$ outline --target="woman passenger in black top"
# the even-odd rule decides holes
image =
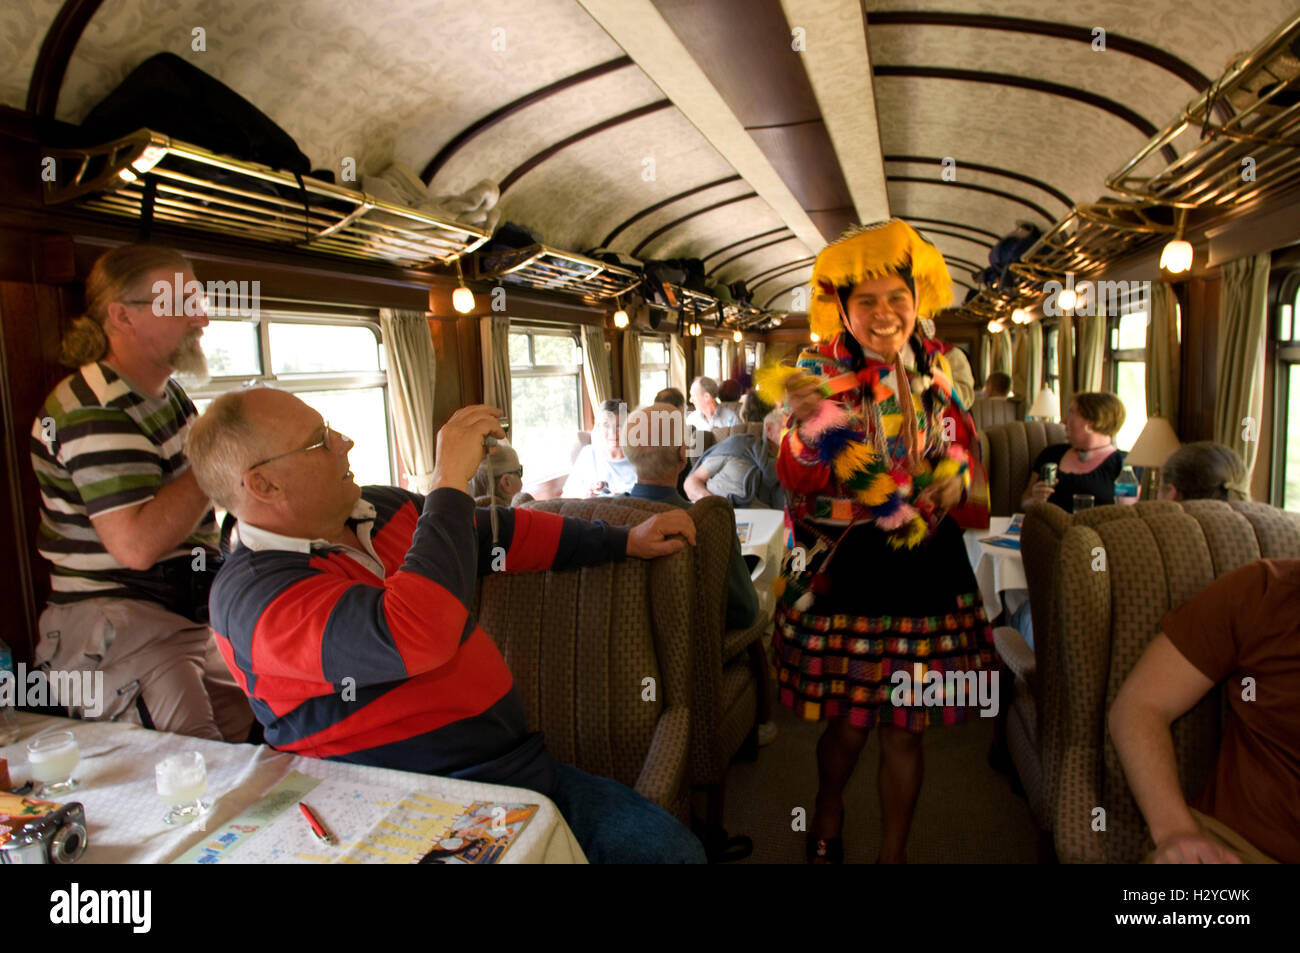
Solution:
[[[1124,423],[1126,414],[1122,402],[1112,393],[1086,392],[1076,395],[1069,407],[1064,421],[1068,443],[1049,446],[1040,454],[1031,467],[1031,478],[1022,503],[1022,509],[1033,503],[1050,502],[1072,513],[1075,494],[1091,494],[1098,506],[1114,503],[1113,484],[1123,468],[1125,454],[1114,446],[1114,437]],[[1056,483],[1050,486],[1041,482],[1043,464],[1058,464]]]

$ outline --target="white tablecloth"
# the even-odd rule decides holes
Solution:
[[[755,555],[759,561],[750,574],[759,598],[760,617],[770,617],[774,610],[773,584],[779,574],[781,562],[784,556],[784,511],[773,509],[737,509],[734,514],[738,532],[745,531],[747,538],[741,544],[742,555]]]
[[[130,724],[98,723],[18,713],[22,734],[15,744],[0,748],[0,756],[8,760],[12,781],[17,787],[29,778],[24,744],[34,737],[64,728],[75,732],[83,759],[74,774],[81,787],[57,800],[81,802],[85,807],[89,846],[81,862],[102,864],[125,863],[169,863],[228,823],[268,793],[292,771],[317,778],[373,785],[396,786],[455,803],[486,801],[538,804],[539,810],[501,859],[502,863],[586,863],[585,856],[554,803],[534,791],[290,755],[264,746],[236,745],[147,730]],[[171,828],[161,821],[165,809],[155,791],[154,765],[169,754],[190,750],[202,751],[207,765],[208,791],[203,800],[214,802],[212,810],[202,821]]]
[[[1021,551],[980,543],[981,538],[1003,534],[1010,524],[1011,517],[991,516],[989,530],[966,530],[964,536],[968,556],[976,577],[987,617],[991,621],[1002,612],[1004,600],[1008,614],[1013,613],[1029,599]]]

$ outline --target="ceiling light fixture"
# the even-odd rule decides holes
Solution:
[[[613,315],[613,323],[616,328],[623,329],[627,327],[629,323],[629,317],[626,311],[622,308],[620,300],[616,296],[616,303],[617,309]]]
[[[1159,264],[1161,269],[1173,274],[1179,274],[1189,270],[1193,260],[1193,246],[1183,238],[1185,219],[1185,209],[1180,208],[1177,212],[1177,230],[1175,238],[1167,243],[1163,248]]]
[[[460,260],[456,258],[455,263],[459,285],[454,291],[452,297],[453,308],[459,313],[468,314],[474,310],[475,302],[473,293],[465,284],[461,267]]]

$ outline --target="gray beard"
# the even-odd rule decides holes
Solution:
[[[176,374],[197,385],[204,385],[210,380],[210,376],[207,359],[202,349],[200,337],[196,334],[186,337],[182,343],[169,357],[169,362]]]

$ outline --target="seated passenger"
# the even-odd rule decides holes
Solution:
[[[1244,465],[1234,450],[1210,440],[1185,444],[1167,459],[1160,472],[1161,478],[1160,499],[1178,501],[1194,499],[1243,500],[1249,496]]]
[[[694,526],[685,514],[663,513],[629,530],[527,510],[498,512],[496,544],[489,513],[476,510],[465,489],[483,457],[485,436],[503,437],[497,408],[474,406],[458,410],[438,433],[433,488],[427,497],[384,485],[358,488],[348,468],[349,441],[298,398],[275,389],[238,390],[219,397],[193,426],[187,446],[200,486],[239,519],[241,542],[218,574],[210,599],[211,623],[223,656],[249,697],[270,745],[296,754],[529,788],[553,799],[591,861],[695,861],[704,858],[699,842],[671,816],[624,786],[555,762],[539,734],[528,734],[523,706],[501,653],[470,613],[477,577],[491,571],[495,545],[504,546],[509,572],[578,567],[631,556],[648,559],[677,551],[694,539]]]
[[[687,495],[693,502],[711,495],[725,496],[736,508],[761,508],[784,509],[785,498],[776,469],[776,465],[784,419],[781,411],[774,409],[762,415],[765,405],[758,401],[752,400],[746,403],[746,423],[752,416],[764,423],[763,435],[740,433],[731,435],[708,449],[701,457],[685,481],[684,488]]]
[[[1109,728],[1131,790],[1150,829],[1156,863],[1300,862],[1300,675],[1300,560],[1263,559],[1226,573],[1161,620],[1160,633],[1149,645],[1122,686],[1109,712]],[[1182,797],[1170,726],[1221,682],[1229,706],[1215,768],[1200,796],[1189,806]]]
[[[634,412],[628,419],[627,454],[637,472],[637,481],[627,495],[632,497],[663,502],[688,510],[691,504],[676,491],[677,477],[688,461],[682,412],[668,403],[652,405]],[[758,611],[758,598],[740,548],[739,538],[733,536],[732,554],[729,566],[726,628],[746,628],[755,622]]]
[[[523,468],[516,451],[503,441],[484,458],[469,485],[469,493],[479,505],[491,505],[510,506],[531,500],[532,496],[522,493],[522,480]]]
[[[98,258],[85,282],[86,311],[64,335],[62,360],[75,371],[56,386],[40,409],[31,432],[31,458],[41,495],[40,554],[52,563],[50,600],[40,618],[35,662],[48,671],[97,671],[103,678],[99,701],[69,711],[73,716],[133,722],[164,731],[234,743],[246,740],[255,722],[207,627],[207,592],[220,561],[219,536],[211,503],[196,481],[182,447],[197,410],[172,372],[206,380],[207,363],[199,340],[209,321],[203,312],[181,314],[152,289],[195,280],[189,261],[173,250],[152,245],[124,245]]]
[[[695,408],[686,420],[686,424],[700,430],[711,430],[716,427],[732,426],[740,422],[736,415],[731,409],[719,406],[719,384],[710,377],[697,377],[692,384],[690,390],[690,401]]]
[[[674,387],[669,387],[663,389],[656,394],[653,403],[667,403],[679,410],[685,411],[686,401],[685,395],[678,389]]]
[[[1075,494],[1092,494],[1096,507],[1114,503],[1113,483],[1123,469],[1125,453],[1116,448],[1113,440],[1125,421],[1125,408],[1117,396],[1108,393],[1086,392],[1077,394],[1069,406],[1065,420],[1067,443],[1050,446],[1042,451],[1032,465],[1030,482],[1021,503],[1022,509],[1034,503],[1050,502],[1072,513]],[[1043,464],[1058,464],[1056,483],[1049,485],[1041,482]]]
[[[983,389],[982,396],[986,398],[1007,398],[1010,393],[1012,382],[1011,376],[1003,372],[995,372],[990,374]]]
[[[620,442],[620,425],[626,406],[622,401],[608,400],[603,403],[597,413],[596,425],[591,432],[591,443],[583,447],[574,461],[572,470],[564,485],[561,495],[566,498],[588,498],[626,493],[636,481],[635,471],[625,455]]]

